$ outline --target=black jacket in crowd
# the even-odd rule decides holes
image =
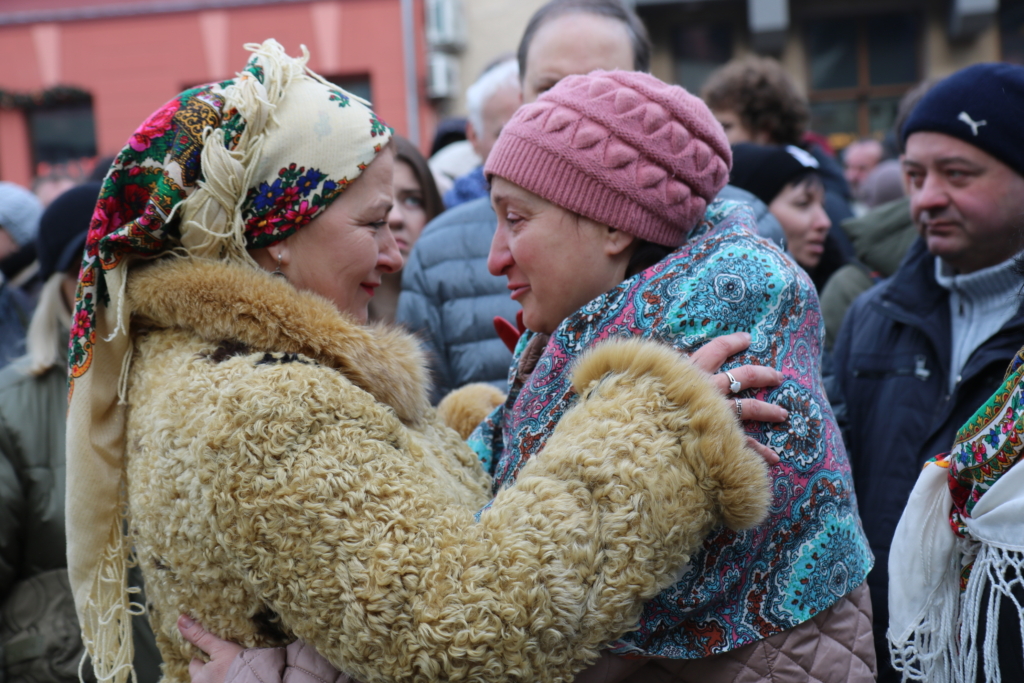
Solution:
[[[889,279],[860,296],[848,310],[834,348],[834,364],[836,379],[845,410],[845,433],[861,517],[877,563],[867,580],[871,589],[879,663],[888,662],[885,634],[888,625],[887,574],[890,543],[908,498],[926,459],[951,450],[957,431],[1001,384],[1009,363],[1024,341],[1024,307],[1019,305],[1016,313],[1000,330],[970,355],[952,392],[948,384],[952,339],[948,292],[935,281],[935,257],[928,252],[924,240],[919,238],[911,247],[897,272]]]

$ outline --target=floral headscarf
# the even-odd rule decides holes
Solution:
[[[255,53],[235,79],[186,90],[148,118],[130,138],[106,177],[91,224],[79,280],[69,353],[70,383],[68,425],[67,502],[68,568],[85,642],[98,680],[125,681],[131,672],[131,606],[125,583],[129,547],[123,532],[124,387],[130,362],[129,317],[124,295],[131,263],[172,253],[255,264],[246,249],[268,246],[286,238],[316,217],[356,179],[390,140],[393,133],[360,99],[328,83],[305,67],[309,55],[291,59],[273,39],[245,47]]]

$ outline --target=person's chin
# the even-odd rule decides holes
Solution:
[[[805,270],[810,271],[814,269],[819,265],[821,261],[821,257],[812,258],[808,258],[804,258],[796,259],[798,264]]]
[[[550,334],[542,317],[538,311],[527,302],[523,306],[523,324],[529,330],[536,333],[545,333]]]
[[[935,234],[929,233],[925,237],[928,250],[931,254],[945,260],[955,260],[957,256],[963,253],[964,247],[960,240],[953,236],[946,234]]]
[[[348,315],[359,324],[367,324],[369,317],[368,307],[369,305],[369,297],[360,292],[361,295],[358,300],[351,303],[345,310]]]

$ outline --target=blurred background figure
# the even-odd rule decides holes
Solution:
[[[40,277],[46,282],[28,328],[26,354],[0,372],[0,596],[0,680],[29,683],[73,683],[78,680],[78,664],[84,651],[67,573],[65,526],[65,418],[67,410],[67,349],[79,266],[87,232],[101,185],[93,181],[73,188],[55,199],[41,216],[36,244]],[[145,617],[133,619],[137,671],[141,683],[155,683],[159,678],[160,657]],[[141,579],[132,575],[132,585],[139,587]]]
[[[489,67],[467,91],[466,98],[467,115],[466,136],[481,163],[468,173],[456,179],[451,189],[444,194],[444,206],[449,209],[466,202],[488,195],[489,189],[483,173],[483,164],[505,124],[519,107],[521,100],[518,62],[511,56]]]
[[[403,137],[396,135],[391,138],[396,151],[394,174],[394,192],[393,207],[388,216],[388,223],[393,233],[404,263],[408,260],[411,251],[427,223],[438,215],[444,208],[426,159],[412,143]],[[368,308],[370,320],[394,322],[401,288],[402,270],[397,272],[381,274],[381,284],[376,290]]]
[[[884,150],[881,142],[872,138],[854,141],[843,151],[844,177],[848,183],[854,201],[852,207],[855,214],[861,215],[866,211],[865,200],[863,193],[863,185],[869,175],[884,158]]]
[[[787,250],[801,267],[810,274],[816,286],[821,287],[817,277],[818,268],[827,249],[836,249],[834,243],[828,243],[827,238],[831,224],[824,207],[824,188],[819,171],[820,165],[816,158],[801,148],[793,146],[760,145],[752,143],[733,144],[733,164],[730,176],[730,183],[752,193],[766,205],[782,226]]]
[[[456,179],[464,175],[481,164],[481,160],[474,150],[466,135],[467,119],[463,117],[448,117],[439,123],[436,130],[429,160],[429,165],[439,192],[442,196],[452,188]]]
[[[818,170],[825,192],[824,206],[832,225],[837,226],[852,215],[849,188],[840,165],[820,144],[806,140],[809,111],[807,100],[777,60],[764,57],[749,57],[731,61],[711,74],[701,91],[701,95],[725,130],[731,144],[750,142],[761,144],[790,145],[804,149],[816,159],[819,165]],[[853,257],[853,247],[841,229],[830,231],[828,237],[829,247],[818,266],[816,281],[820,288],[834,272]]]
[[[35,240],[42,211],[42,205],[32,193],[17,184],[0,181],[0,368],[24,352],[24,339],[32,309],[31,299],[20,290],[18,284],[35,259]]]
[[[864,192],[869,211],[862,216],[847,219],[841,227],[854,245],[855,258],[835,272],[820,294],[822,313],[826,328],[825,349],[832,349],[847,311],[858,296],[896,272],[904,256],[917,237],[917,230],[911,217],[910,202],[907,196],[900,159],[890,159],[880,163],[866,178]],[[902,128],[914,107],[937,81],[927,79],[904,94],[899,103],[896,118],[886,138],[895,140],[897,154],[901,159],[904,152]]]
[[[898,159],[888,159],[881,162],[870,171],[864,179],[859,188],[860,197],[865,213],[881,205],[900,199],[905,195],[901,167]]]

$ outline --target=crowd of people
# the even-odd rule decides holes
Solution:
[[[233,79],[184,91],[154,113],[116,156],[97,164],[96,176],[44,204],[28,190],[0,181],[0,682],[314,683],[328,681],[853,682],[1024,680],[1024,469],[1016,466],[1024,445],[1024,67],[981,63],[907,92],[891,129],[837,151],[809,128],[809,103],[778,61],[750,56],[725,64],[694,94],[649,75],[651,47],[644,24],[621,0],[551,0],[532,15],[515,54],[498,55],[467,91],[467,120],[442,124],[430,158],[380,120],[370,104],[321,78],[269,38]]]

